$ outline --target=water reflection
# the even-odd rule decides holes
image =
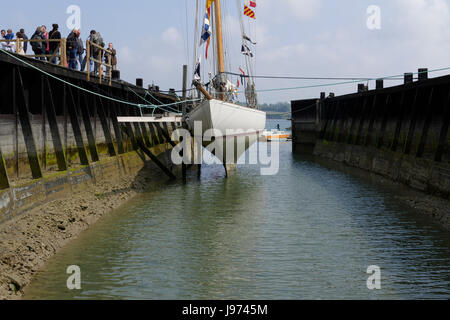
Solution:
[[[281,170],[277,176],[260,176],[258,166],[241,166],[236,175],[224,180],[223,167],[204,167],[200,182],[193,171],[187,185],[173,184],[156,186],[93,227],[52,259],[27,292],[27,298],[64,299],[120,298],[131,299],[311,299],[450,298],[450,242],[448,233],[429,220],[398,201],[398,195],[409,191],[396,185],[382,184],[365,173],[311,157],[291,155],[291,144],[281,144]],[[74,293],[65,289],[66,267],[73,264],[80,265],[82,272],[82,290]],[[368,265],[379,265],[382,269],[382,291],[369,291],[366,286]]]

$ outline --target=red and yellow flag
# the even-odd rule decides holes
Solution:
[[[245,15],[251,18],[256,19],[255,16],[255,12],[246,5],[244,5],[244,15]]]

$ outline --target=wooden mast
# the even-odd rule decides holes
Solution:
[[[224,66],[223,42],[222,29],[222,28],[221,5],[220,0],[214,0],[215,18],[216,32],[217,42],[218,64],[218,70],[219,74],[221,74],[225,71]]]

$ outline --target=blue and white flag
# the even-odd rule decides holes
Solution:
[[[207,42],[208,40],[211,36],[212,32],[211,30],[210,21],[208,13],[206,13],[205,16],[204,23],[202,31],[200,46],[204,44],[203,43]]]

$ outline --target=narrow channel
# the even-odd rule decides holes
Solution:
[[[379,183],[365,172],[354,169],[342,169],[340,165],[312,157],[291,154],[291,143],[281,143],[280,148],[280,172],[274,176],[261,176],[259,166],[240,166],[236,175],[225,180],[223,168],[219,166],[204,166],[200,180],[192,171],[186,185],[179,183],[160,183],[96,224],[51,259],[26,291],[25,299],[413,299],[447,299],[450,295],[450,234],[426,216],[399,201],[399,196],[409,196],[409,188],[387,183]],[[72,264],[81,267],[82,290],[68,290],[66,268]],[[374,265],[381,268],[381,290],[369,290],[366,283],[369,276],[367,268]],[[279,123],[283,129],[291,124],[278,120],[269,120],[272,127]]]

